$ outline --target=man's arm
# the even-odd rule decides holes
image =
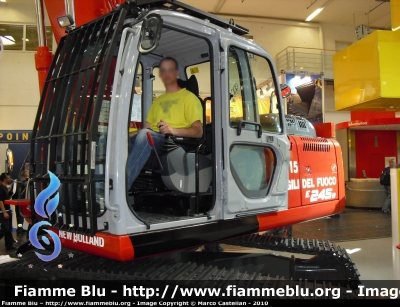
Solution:
[[[187,128],[174,128],[170,127],[167,123],[162,120],[158,123],[158,126],[161,133],[166,134],[171,134],[178,137],[199,138],[203,135],[203,128],[201,122],[198,120],[192,123],[191,127]]]
[[[0,201],[0,209],[2,212],[5,219],[8,219],[9,217],[8,213],[6,211],[3,201]]]

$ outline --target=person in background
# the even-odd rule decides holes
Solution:
[[[395,162],[393,159],[389,161],[389,166],[384,169],[380,177],[380,184],[384,186],[386,194],[386,197],[382,208],[382,212],[385,214],[390,214],[391,212],[391,196],[390,175],[390,170],[391,168],[395,168]]]
[[[4,204],[5,200],[9,199],[9,194],[10,192],[7,186],[11,184],[11,179],[9,175],[3,172],[0,176],[0,240],[4,237],[6,250],[8,251],[17,250],[14,246],[15,241],[12,235],[12,212],[9,205]]]

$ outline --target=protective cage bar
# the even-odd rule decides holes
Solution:
[[[128,11],[126,6],[121,6],[116,10],[76,29],[61,39],[53,59],[41,97],[32,136],[30,154],[31,171],[37,194],[48,187],[50,180],[48,170],[58,177],[61,183],[59,190],[60,201],[57,209],[50,218],[52,224],[56,227],[93,236],[98,231],[97,218],[105,210],[101,205],[96,194],[103,193],[106,186],[104,174],[107,130],[100,130],[100,122],[104,121],[103,108],[110,105],[116,58],[122,27]],[[105,142],[99,142],[101,136]],[[96,185],[102,183],[102,188]]]
[[[217,16],[198,9],[186,4],[179,1],[171,0],[128,0],[126,4],[132,4],[138,7],[143,8],[156,8],[161,7],[166,8],[187,14],[198,18],[203,20],[206,19],[210,21],[210,22],[223,28],[230,28],[235,34],[242,35],[250,34],[248,29],[234,23],[233,18],[229,21],[218,17]]]

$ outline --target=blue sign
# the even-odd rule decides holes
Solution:
[[[0,143],[29,143],[31,139],[32,131],[33,130],[0,130]]]
[[[36,199],[34,208],[36,213],[44,218],[49,218],[51,214],[55,211],[58,205],[59,201],[59,194],[58,190],[60,185],[60,181],[52,172],[48,171],[50,178],[50,183],[48,187],[39,193]],[[44,229],[45,232],[52,238],[54,245],[54,250],[52,254],[48,255],[44,255],[38,252],[35,252],[38,257],[39,258],[44,261],[50,261],[56,258],[60,254],[61,250],[61,242],[57,234],[50,230]],[[42,221],[37,223],[30,229],[29,234],[29,239],[34,247],[41,250],[45,250],[46,248],[42,246],[38,239],[38,232],[40,227],[45,226],[52,226],[48,221]],[[50,241],[46,236],[42,236],[41,239],[46,245],[50,245]],[[57,194],[53,198],[49,198],[55,193]]]

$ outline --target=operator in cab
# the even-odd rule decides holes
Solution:
[[[159,76],[165,87],[166,92],[155,99],[150,109],[143,128],[137,132],[130,134],[131,149],[127,160],[128,182],[128,188],[130,188],[153,151],[153,148],[149,142],[147,136],[149,131],[154,141],[155,148],[159,154],[165,141],[165,134],[171,134],[178,137],[199,138],[203,135],[202,120],[202,107],[198,98],[191,92],[183,88],[179,88],[178,82],[179,72],[178,63],[174,58],[166,57],[161,60],[159,64]]]

